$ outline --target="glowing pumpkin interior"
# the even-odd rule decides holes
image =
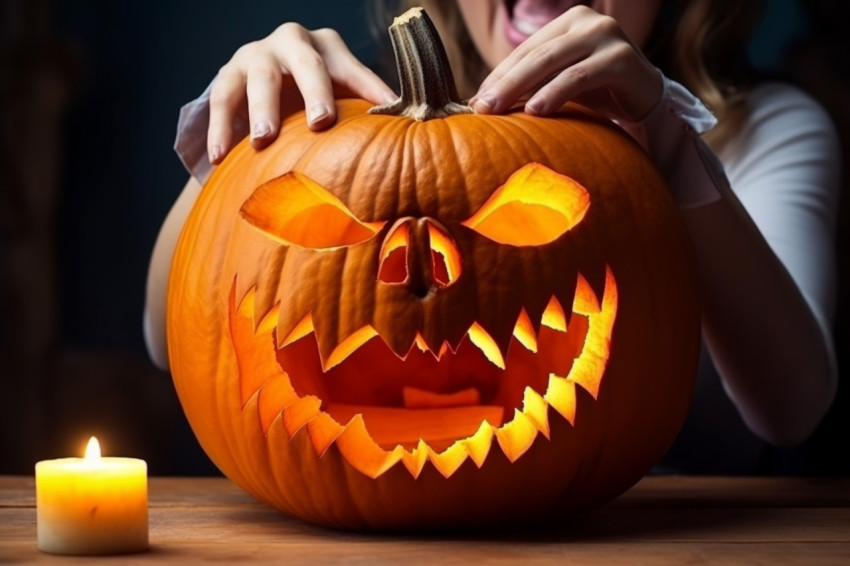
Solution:
[[[353,466],[370,477],[377,477],[400,461],[415,478],[429,460],[447,478],[469,457],[480,468],[495,445],[513,462],[530,447],[539,433],[549,438],[549,406],[574,425],[577,385],[596,398],[604,375],[617,308],[617,284],[610,267],[600,266],[605,271],[603,292],[598,295],[580,272],[571,304],[563,304],[553,295],[539,320],[534,322],[523,309],[515,322],[512,341],[502,346],[476,321],[459,340],[430,344],[419,334],[402,352],[370,325],[363,326],[323,351],[314,334],[313,313],[307,312],[291,327],[281,327],[278,304],[266,313],[257,313],[254,290],[237,298],[235,280],[230,297],[230,332],[237,359],[243,408],[254,396],[264,432],[279,418],[291,437],[304,426],[319,456],[334,442]],[[292,171],[258,187],[240,209],[243,220],[282,245],[328,251],[381,238],[373,285],[405,285],[424,300],[431,294],[444,292],[464,276],[464,260],[449,231],[435,218],[401,218],[392,223],[360,221],[338,198],[304,175]],[[462,226],[505,246],[542,246],[564,237],[581,222],[591,204],[588,191],[574,180],[535,162],[514,172]]]

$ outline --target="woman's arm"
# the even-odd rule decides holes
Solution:
[[[699,111],[681,90],[671,95],[671,83],[667,80],[663,100],[643,121],[622,125],[647,148],[672,188],[685,217],[698,260],[704,307],[703,318],[704,339],[726,390],[748,427],[757,435],[777,446],[799,443],[813,431],[833,401],[838,380],[830,326],[835,304],[834,232],[839,188],[840,161],[837,138],[829,118],[811,99],[787,86],[758,89],[752,98],[750,116],[735,139],[725,146],[722,157],[727,169],[699,138],[695,129],[686,125],[701,122]],[[774,91],[772,98],[757,94]]]
[[[704,336],[727,391],[750,429],[773,444],[793,444],[803,440],[814,430],[834,399],[838,379],[831,329],[836,290],[834,237],[840,182],[840,159],[836,132],[827,115],[805,95],[787,86],[772,85],[758,89],[751,98],[751,115],[741,134],[724,149],[723,156],[733,191],[725,184],[718,185],[722,198],[714,203],[684,211],[700,265],[704,299]]]
[[[201,185],[191,176],[166,217],[156,240],[149,265],[143,321],[144,336],[149,355],[154,364],[161,369],[167,370],[169,366],[167,353],[166,332],[166,298],[171,259],[181,230],[188,215],[201,190]]]

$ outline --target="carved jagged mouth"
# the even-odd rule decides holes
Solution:
[[[290,437],[304,428],[319,456],[335,443],[351,466],[374,478],[401,461],[415,478],[429,461],[447,478],[468,458],[481,467],[494,444],[513,462],[528,450],[539,434],[549,438],[550,406],[573,426],[576,420],[576,384],[596,399],[608,359],[609,345],[617,307],[617,286],[610,269],[606,269],[605,287],[601,301],[579,274],[571,313],[567,315],[554,297],[545,311],[537,332],[525,312],[521,311],[507,356],[503,357],[486,330],[474,322],[455,350],[445,344],[434,353],[418,337],[406,356],[399,358],[369,325],[342,341],[326,360],[321,359],[309,314],[283,340],[276,339],[277,307],[254,323],[254,291],[250,291],[238,304],[231,294],[230,325],[239,368],[240,390],[245,410],[254,406],[266,434],[278,420]]]

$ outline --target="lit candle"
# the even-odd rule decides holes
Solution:
[[[129,553],[148,549],[147,465],[144,460],[129,458],[101,458],[99,445],[96,439],[91,437],[84,458],[65,458],[38,462],[35,467],[36,487],[38,549],[49,553],[84,555]]]

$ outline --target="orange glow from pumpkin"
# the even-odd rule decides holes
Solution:
[[[284,340],[279,343],[279,348],[284,347],[314,332],[314,327],[311,314],[307,314],[302,320],[298,322],[294,328],[288,333]]]
[[[543,245],[555,240],[578,224],[587,212],[590,204],[590,194],[578,182],[539,163],[529,163],[513,173],[503,185],[497,189],[480,209],[462,224],[499,243],[517,246]]]
[[[553,296],[547,305],[540,323],[554,330],[565,332],[567,331],[567,326],[565,314],[563,308],[558,300]]]
[[[342,341],[333,351],[324,364],[325,371],[339,364],[355,351],[378,334],[376,330],[371,326],[367,325],[357,330]]]
[[[294,170],[267,182],[257,188],[242,206],[240,213],[247,222],[280,243],[316,249],[329,249],[357,244],[374,236],[383,226],[384,222],[365,223],[358,220],[350,210],[336,197],[309,178]],[[320,231],[315,228],[321,226]]]
[[[471,342],[481,350],[487,358],[495,365],[501,369],[505,369],[505,363],[501,352],[498,346],[491,336],[477,322],[472,324],[468,331],[468,336]]]
[[[414,387],[407,386],[402,389],[403,403],[404,407],[416,409],[419,408],[432,408],[458,406],[473,405],[481,405],[481,394],[476,388],[468,388],[458,391],[450,393],[438,393]]]
[[[536,334],[530,319],[524,309],[522,309],[516,324],[513,335],[520,343],[530,351],[536,353],[537,351],[537,341]]]
[[[279,419],[290,437],[305,427],[315,451],[321,455],[334,443],[352,466],[373,479],[399,463],[415,478],[429,465],[448,478],[468,459],[481,467],[495,445],[511,461],[517,461],[535,442],[538,435],[550,437],[549,406],[573,426],[577,419],[576,385],[582,387],[596,399],[608,359],[609,344],[617,309],[617,286],[611,270],[606,268],[605,285],[601,301],[583,276],[578,276],[572,310],[581,321],[581,342],[565,377],[550,372],[542,387],[521,386],[511,420],[506,420],[509,407],[495,402],[492,392],[474,387],[441,390],[404,385],[404,376],[400,376],[398,405],[352,404],[322,395],[297,393],[290,376],[281,366],[273,348],[278,310],[267,313],[255,327],[253,321],[255,301],[253,288],[237,306],[231,293],[231,328],[237,355],[244,404],[256,395],[256,409],[265,432]],[[520,312],[515,328],[516,342],[529,342],[515,355],[535,358],[540,347],[562,349],[567,337],[565,319],[560,303],[553,297],[542,317],[556,327],[542,343],[525,309]],[[505,371],[511,359],[505,359],[490,334],[477,322],[469,328],[467,353],[480,350],[479,356]],[[326,371],[333,365],[343,364],[378,333],[367,325],[339,342],[328,361]],[[313,330],[311,317],[307,314],[288,335],[304,338]],[[409,355],[425,356],[440,365],[440,358],[413,348]],[[450,359],[462,352],[447,349],[445,342],[440,352]],[[517,378],[498,378],[503,382],[516,382]]]

